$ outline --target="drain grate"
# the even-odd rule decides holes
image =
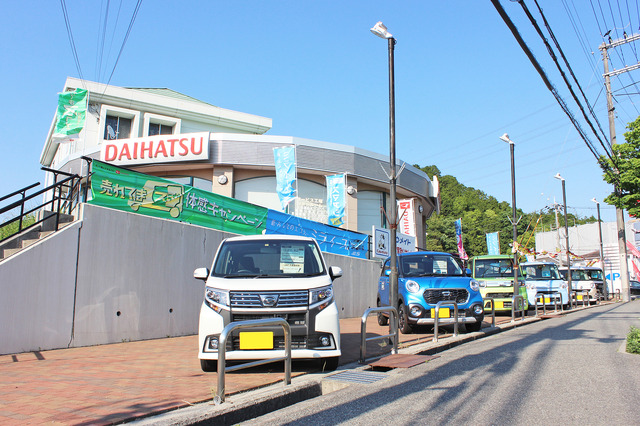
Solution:
[[[373,383],[388,377],[385,373],[372,372],[368,371],[343,371],[330,376],[324,378],[327,380],[333,380],[354,383],[366,384]]]

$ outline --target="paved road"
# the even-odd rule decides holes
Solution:
[[[624,304],[607,305],[532,324],[457,347],[442,353],[439,358],[406,370],[390,370],[384,379],[368,384],[350,384],[345,388],[260,417],[246,423],[254,425],[303,424],[400,424],[595,424],[640,425],[640,355],[625,354],[622,348],[630,325],[640,326],[640,300]]]

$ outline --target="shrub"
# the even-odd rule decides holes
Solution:
[[[640,354],[640,329],[633,326],[631,326],[629,332],[627,336],[626,351],[629,353]]]

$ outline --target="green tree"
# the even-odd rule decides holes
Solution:
[[[607,197],[603,201],[618,208],[626,210],[632,216],[636,216],[640,215],[640,116],[626,127],[630,130],[624,134],[626,142],[619,144],[612,145],[612,151],[615,164],[607,157],[601,157],[601,164],[604,171],[604,180],[617,188],[617,192],[615,191]]]

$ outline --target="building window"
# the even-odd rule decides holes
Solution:
[[[99,131],[103,136],[103,140],[114,140],[135,138],[139,137],[139,132],[140,112],[133,110],[102,104],[100,111],[100,127]]]
[[[173,134],[173,127],[174,126],[165,124],[157,123],[149,123],[149,129],[148,134],[149,136],[160,135],[164,135]]]
[[[144,132],[143,136],[168,135],[181,133],[181,119],[173,117],[166,116],[150,113],[144,113],[144,119],[143,126]]]
[[[104,140],[126,139],[130,138],[131,130],[132,120],[129,118],[107,115],[106,119],[104,135]]]

